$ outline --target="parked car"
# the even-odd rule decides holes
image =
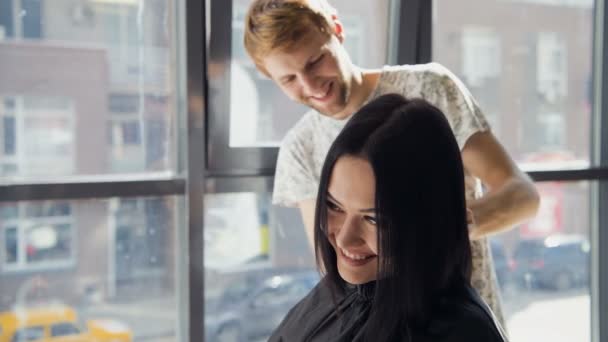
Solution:
[[[512,258],[511,258],[506,254],[502,244],[498,241],[494,240],[490,240],[491,253],[494,265],[497,278],[499,285],[503,291],[512,283],[512,279],[515,263]]]
[[[319,281],[318,271],[312,270],[276,271],[258,271],[249,273],[232,282],[215,302],[206,304],[207,310],[205,317],[205,341],[214,342],[239,342],[266,339],[278,325],[291,308],[311,290]]]
[[[46,342],[130,342],[132,338],[132,333],[126,325],[115,321],[105,320],[88,320],[86,329],[79,327],[77,313],[73,308],[63,305],[50,305],[36,308],[18,308],[14,310],[0,313],[0,342],[25,342],[29,341]]]
[[[521,240],[515,250],[514,257],[516,264],[516,277],[519,282],[529,287],[551,288],[557,290],[564,290],[579,286],[587,286],[589,275],[589,258],[590,246],[588,241],[585,237],[577,235],[557,235],[542,239]]]

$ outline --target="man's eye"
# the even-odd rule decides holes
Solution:
[[[364,219],[369,223],[373,225],[376,225],[377,223],[377,221],[375,217],[369,216],[365,216]]]
[[[310,64],[315,65],[317,64],[324,58],[325,54],[323,54],[320,56]]]
[[[288,84],[294,81],[295,79],[295,77],[293,76],[289,76],[291,77],[284,78],[283,81],[284,84]]]

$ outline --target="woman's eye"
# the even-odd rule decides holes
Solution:
[[[377,223],[377,221],[375,217],[369,216],[365,216],[364,219],[369,223],[373,225],[376,225]]]
[[[334,203],[330,201],[327,201],[327,206],[331,211],[340,212],[341,212],[341,209]]]

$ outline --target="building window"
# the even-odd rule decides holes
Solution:
[[[75,240],[72,219],[71,206],[66,202],[39,202],[37,203],[23,203],[4,206],[0,212],[2,235],[4,241],[2,249],[2,270],[6,271],[38,269],[53,267],[65,267],[73,265],[75,261],[74,244]]]
[[[546,113],[538,116],[538,131],[540,133],[540,139],[543,139],[539,143],[542,149],[549,150],[562,150],[565,146],[566,129],[565,116],[561,113]]]
[[[559,37],[557,33],[553,32],[542,32],[538,34],[537,49],[537,91],[541,98],[546,103],[554,103],[567,95],[567,53],[565,41]]]
[[[74,146],[75,134],[74,107],[71,100],[61,97],[48,97],[19,96],[15,97],[4,97],[0,113],[3,137],[0,148],[0,175],[9,176],[17,173],[24,176],[39,175],[49,176],[73,173],[75,166],[75,155]]]
[[[132,145],[138,145],[141,143],[140,134],[140,129],[138,121],[128,121],[126,122],[122,122],[121,125],[122,140],[123,144]]]
[[[117,201],[117,208],[114,214],[116,230],[115,237],[116,277],[119,284],[123,284],[144,279],[151,276],[156,276],[165,272],[166,258],[163,247],[163,242],[167,237],[166,229],[169,216],[166,200],[153,198],[145,199],[121,199]]]
[[[5,156],[10,156],[15,155],[16,151],[16,138],[15,134],[16,128],[16,121],[14,116],[4,116],[2,119],[3,131],[4,137],[4,141],[3,152]]]
[[[495,78],[499,76],[501,71],[501,51],[500,40],[498,34],[490,29],[478,27],[468,27],[463,29],[462,42],[463,51],[462,68],[465,80],[470,87],[477,87],[483,85],[484,81],[490,78]]]

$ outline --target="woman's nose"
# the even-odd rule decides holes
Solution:
[[[356,217],[346,217],[336,233],[336,241],[339,247],[345,247],[354,246],[360,244],[362,240],[361,238],[359,226]]]

